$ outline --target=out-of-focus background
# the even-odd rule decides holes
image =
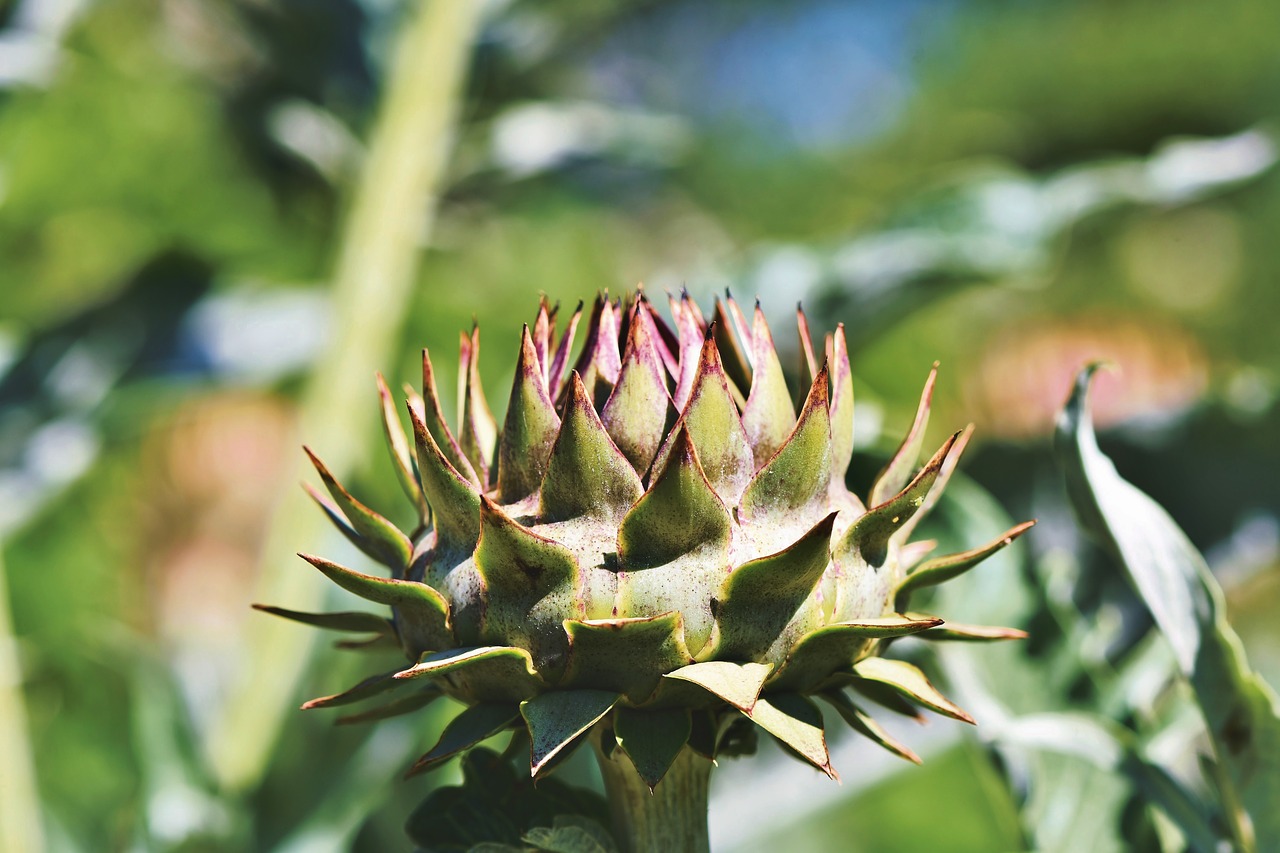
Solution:
[[[434,711],[369,727],[333,727],[331,712],[297,712],[300,700],[344,688],[370,670],[369,660],[249,608],[251,600],[305,608],[328,593],[293,551],[341,552],[297,488],[303,441],[336,464],[358,496],[395,518],[409,517],[379,439],[373,371],[414,383],[420,347],[429,346],[442,375],[457,367],[457,332],[478,321],[485,334],[480,369],[499,412],[510,384],[519,331],[544,291],[563,306],[642,282],[656,302],[685,287],[706,307],[728,286],[741,302],[759,297],[788,365],[798,364],[793,308],[802,300],[818,335],[845,323],[855,372],[858,452],[850,479],[862,490],[906,427],[931,364],[942,362],[932,432],[977,424],[957,499],[935,524],[964,548],[986,541],[1008,516],[1042,521],[992,577],[1032,578],[1024,587],[971,586],[969,621],[1027,616],[1033,640],[1005,656],[1024,680],[1011,709],[1090,705],[1115,655],[1147,626],[1104,594],[1115,578],[1076,583],[1094,554],[1074,530],[1049,448],[1053,419],[1079,366],[1099,357],[1115,364],[1096,389],[1097,424],[1121,471],[1166,506],[1211,561],[1255,667],[1280,682],[1280,287],[1280,5],[1268,0],[927,0],[409,2],[405,0],[0,0],[0,629],[0,798],[24,815],[0,835],[56,850],[406,850],[400,824],[432,787],[457,777],[397,780],[444,719]],[[1087,769],[1055,775],[1078,799],[1046,798],[1036,770],[989,760],[989,742],[940,719],[905,736],[922,749],[924,768],[900,767],[868,742],[836,742],[837,788],[767,745],[718,774],[711,825],[717,850],[994,850],[1081,842],[1081,813],[1101,824],[1088,848],[1117,850],[1142,811]]]

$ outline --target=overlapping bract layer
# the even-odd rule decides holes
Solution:
[[[871,720],[849,692],[915,715],[915,704],[968,721],[913,665],[875,656],[881,641],[913,633],[928,639],[1004,639],[1020,635],[1007,629],[960,626],[908,610],[911,592],[960,574],[1028,529],[1022,524],[985,547],[923,562],[929,547],[906,541],[956,465],[969,433],[957,433],[917,468],[935,376],[930,374],[912,430],[872,487],[867,508],[843,483],[853,449],[853,386],[842,327],[828,335],[820,364],[799,314],[806,392],[794,402],[761,310],[749,320],[730,296],[718,301],[710,324],[688,296],[671,300],[672,327],[639,292],[624,303],[601,296],[592,309],[581,354],[569,368],[581,305],[556,339],[556,312],[543,303],[533,328],[525,327],[506,415],[499,429],[480,386],[478,329],[462,337],[456,432],[443,416],[429,354],[423,350],[423,396],[408,392],[409,441],[387,386],[379,380],[387,438],[398,479],[417,511],[419,524],[410,537],[351,496],[312,456],[329,496],[311,493],[353,544],[390,569],[390,578],[367,575],[315,557],[304,557],[344,589],[392,609],[392,620],[368,614],[304,614],[266,607],[276,614],[328,628],[374,633],[367,646],[395,641],[413,663],[306,706],[340,706],[402,687],[390,704],[342,720],[355,723],[415,710],[444,694],[469,704],[413,769],[425,770],[505,729],[529,737],[534,775],[549,771],[597,728],[606,750],[623,749],[648,783],[655,786],[683,747],[715,756],[731,720],[743,715],[833,777],[815,696],[828,702],[850,726],[906,758],[916,757]]]

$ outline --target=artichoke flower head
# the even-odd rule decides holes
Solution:
[[[913,633],[925,639],[1004,639],[1022,635],[1010,629],[955,625],[908,609],[911,591],[957,576],[1029,528],[1027,523],[972,551],[927,560],[929,545],[907,541],[957,463],[969,431],[954,434],[918,468],[934,376],[931,372],[912,429],[862,501],[845,487],[844,475],[853,451],[853,387],[843,328],[827,336],[821,361],[812,347],[804,315],[798,313],[806,387],[793,399],[762,311],[750,320],[730,296],[718,301],[711,323],[687,295],[671,299],[672,325],[638,292],[624,301],[598,297],[586,326],[584,347],[570,366],[582,306],[556,336],[556,311],[543,301],[533,327],[524,327],[505,419],[498,425],[479,386],[479,329],[462,337],[457,428],[445,421],[429,356],[423,351],[423,390],[406,401],[412,439],[384,382],[379,382],[387,439],[397,477],[418,512],[418,528],[408,535],[351,496],[313,455],[328,496],[311,492],[334,523],[363,552],[389,569],[389,577],[362,573],[315,556],[302,556],[340,587],[391,610],[390,618],[370,613],[306,614],[269,606],[261,609],[321,627],[371,632],[401,647],[410,664],[304,705],[311,708],[345,705],[400,689],[388,703],[342,719],[361,722],[413,711],[446,694],[467,704],[412,771],[428,770],[505,729],[527,738],[534,778],[551,771],[594,732],[607,753],[620,748],[652,789],[685,747],[710,758],[732,748],[743,725],[754,724],[833,778],[817,698],[831,704],[844,723],[907,759],[919,760],[864,712],[864,698],[915,714],[916,705],[972,723],[911,664],[877,656],[885,640]]]

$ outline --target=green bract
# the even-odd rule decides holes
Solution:
[[[686,747],[714,758],[730,723],[743,715],[832,777],[817,697],[832,705],[839,719],[905,758],[916,756],[884,732],[859,704],[864,697],[915,714],[911,702],[962,720],[970,720],[909,663],[876,657],[882,640],[914,633],[926,639],[1001,639],[1020,635],[1007,629],[959,626],[907,609],[911,591],[959,575],[1030,527],[1022,524],[984,548],[923,562],[929,546],[906,543],[914,526],[942,489],[969,436],[954,435],[917,469],[933,383],[931,373],[911,432],[871,489],[869,510],[843,483],[853,446],[853,388],[843,329],[827,337],[823,363],[815,359],[803,315],[799,317],[807,378],[812,381],[796,409],[761,310],[749,322],[731,297],[718,302],[710,324],[688,296],[672,300],[673,329],[639,292],[625,302],[599,297],[587,324],[584,349],[569,368],[580,308],[557,341],[554,312],[543,302],[533,329],[525,326],[505,419],[499,428],[479,385],[479,330],[462,339],[458,426],[451,430],[440,405],[430,359],[424,350],[424,394],[408,398],[411,444],[386,385],[380,382],[385,428],[398,479],[420,515],[418,529],[409,536],[347,493],[313,456],[328,495],[312,493],[337,526],[361,551],[390,569],[390,578],[370,576],[309,555],[304,557],[345,590],[391,609],[391,620],[365,613],[311,614],[263,608],[323,628],[376,632],[397,642],[412,664],[305,707],[340,706],[413,683],[421,687],[344,721],[365,721],[408,712],[446,694],[468,704],[414,769],[427,770],[502,730],[527,729],[534,776],[551,770],[595,730],[606,752],[621,749],[652,788]]]

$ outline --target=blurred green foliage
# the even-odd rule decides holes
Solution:
[[[5,317],[38,327],[63,317],[113,289],[159,251],[182,247],[216,264],[224,276],[287,280],[321,274],[323,232],[330,224],[330,212],[305,197],[292,199],[287,212],[278,206],[271,187],[247,160],[224,112],[228,108],[215,87],[175,54],[181,47],[157,32],[156,17],[164,4],[131,0],[89,9],[65,37],[54,81],[48,89],[14,91],[7,96],[0,132],[0,156],[5,164],[5,214],[0,240],[6,263],[0,286],[0,309]]]
[[[1129,478],[1164,504],[1211,560],[1252,660],[1273,683],[1280,678],[1277,452],[1280,290],[1280,174],[1264,167],[1195,195],[1105,206],[1048,234],[1020,261],[996,268],[943,263],[908,281],[847,274],[848,249],[909,228],[982,239],[981,197],[1022,225],[1036,213],[1022,195],[984,196],[990,188],[1068,188],[1080,171],[1154,162],[1171,141],[1256,132],[1273,141],[1280,87],[1280,7],[1268,0],[1003,2],[603,3],[499,3],[477,46],[447,189],[388,378],[416,381],[418,347],[429,345],[441,376],[451,376],[457,331],[479,319],[486,333],[481,365],[492,400],[504,400],[519,331],[544,290],[568,309],[603,287],[760,292],[781,347],[794,347],[788,309],[803,297],[820,332],[849,323],[860,408],[858,469],[870,476],[907,421],[930,362],[944,361],[934,429],[979,421],[966,472],[1013,515],[1043,518],[1025,551],[990,568],[1002,589],[968,578],[968,621],[1008,621],[1032,631],[1026,646],[977,649],[971,658],[1016,673],[1022,691],[1000,697],[1013,712],[1090,712],[1156,730],[1139,700],[1114,698],[1127,664],[1143,658],[1148,621],[1071,527],[1048,450],[1050,421],[1083,358],[1114,358],[1124,381],[1098,396],[1103,445]],[[389,850],[402,845],[401,823],[437,780],[393,781],[438,730],[434,714],[371,730],[335,729],[318,714],[291,715],[266,779],[243,795],[218,790],[199,746],[221,701],[233,638],[248,618],[253,565],[278,484],[218,464],[229,457],[276,462],[306,438],[288,432],[303,368],[262,348],[263,373],[247,378],[229,367],[219,346],[248,350],[273,308],[235,317],[212,343],[203,324],[218,299],[326,294],[341,225],[406,3],[351,0],[20,0],[4,4],[0,72],[0,501],[23,510],[0,534],[47,843],[54,850]],[[1160,821],[1088,763],[1037,754],[1026,767],[968,741],[940,722],[942,745],[925,766],[859,783],[857,764],[842,769],[847,787],[794,815],[743,814],[725,795],[712,808],[760,834],[743,849],[868,850],[1070,848],[1072,827],[1047,807],[1051,783],[1094,788],[1100,799],[1079,802],[1101,847],[1160,836]],[[964,548],[985,540],[993,502],[975,485],[935,518],[936,535]],[[307,696],[332,692],[368,669],[322,647],[306,675]],[[386,460],[373,455],[351,484],[374,507],[400,505]],[[148,264],[177,251],[210,274],[161,277],[171,302],[141,286]],[[765,756],[731,762],[722,772],[790,782]],[[860,106],[866,78],[881,82],[889,118],[873,122]],[[323,348],[326,330],[310,323],[273,334]],[[262,558],[267,571],[305,571],[283,552]],[[852,116],[814,136],[805,123],[813,115]],[[848,96],[808,83],[819,72],[848,82]],[[86,470],[59,478],[57,460],[86,454]],[[815,70],[806,55],[872,62]],[[715,110],[755,86],[751,110]],[[969,665],[941,659],[961,693]],[[91,437],[71,446],[57,429],[70,424]]]

